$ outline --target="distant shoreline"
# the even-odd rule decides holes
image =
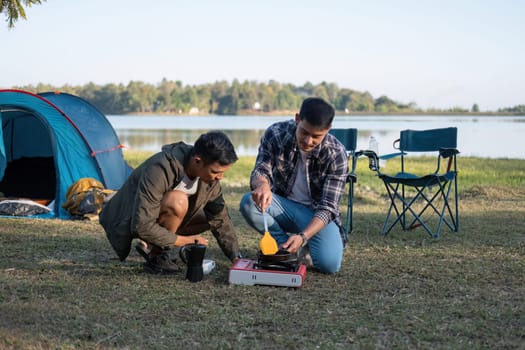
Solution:
[[[455,116],[462,117],[485,116],[525,116],[525,114],[518,113],[492,112],[470,112],[466,113],[454,112],[403,112],[395,113],[373,112],[346,112],[336,111],[336,116],[386,116],[384,117],[393,116]],[[190,116],[194,117],[205,116],[225,116],[225,115],[205,113],[192,114],[188,113],[164,112],[132,112],[134,113],[122,114],[122,116]],[[230,116],[258,116],[256,117],[288,116],[293,117],[298,111],[277,111],[267,112],[248,110],[243,110],[234,115],[227,115]]]

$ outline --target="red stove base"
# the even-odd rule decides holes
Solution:
[[[240,259],[230,268],[229,277],[229,284],[252,285],[267,285],[293,287],[301,287],[306,277],[306,267],[304,264],[300,264],[297,271],[288,271],[270,270],[258,269],[254,267],[256,261],[248,259]]]

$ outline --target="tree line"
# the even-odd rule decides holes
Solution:
[[[346,88],[339,88],[337,84],[324,82],[317,84],[307,82],[301,86],[281,83],[271,80],[267,82],[247,81],[241,82],[235,79],[231,83],[226,81],[217,81],[213,83],[197,85],[185,85],[180,81],[163,79],[160,83],[154,84],[131,80],[127,85],[113,83],[102,85],[91,83],[80,86],[65,85],[59,87],[40,83],[36,85],[22,86],[16,88],[34,92],[55,91],[66,92],[82,97],[96,106],[104,113],[114,115],[138,113],[195,114],[237,115],[242,114],[275,113],[286,111],[296,111],[305,97],[312,96],[320,97],[330,102],[337,111],[347,113],[357,112],[366,113],[419,113],[424,112],[414,103],[403,104],[384,96],[375,98],[368,92],[362,92]],[[444,112],[470,112],[466,109],[454,108]]]
[[[475,103],[470,110],[462,107],[454,107],[446,109],[421,109],[413,102],[407,104],[394,101],[385,95],[375,98],[368,92],[362,92],[346,88],[339,88],[337,84],[323,82],[315,85],[307,82],[301,86],[271,80],[267,82],[247,81],[241,82],[236,79],[231,82],[223,81],[198,85],[185,85],[180,81],[163,79],[160,83],[154,84],[131,80],[127,85],[113,83],[102,85],[91,83],[80,86],[64,85],[59,87],[40,83],[36,85],[21,86],[16,88],[33,92],[57,91],[70,93],[82,97],[97,107],[105,114],[113,115],[154,113],[159,114],[197,114],[238,115],[282,113],[296,112],[304,98],[311,96],[321,97],[332,104],[339,113],[365,113],[394,114],[399,113],[414,114],[453,114],[480,113],[479,106]],[[497,113],[525,115],[525,104],[499,109]]]

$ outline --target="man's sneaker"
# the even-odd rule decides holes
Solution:
[[[179,266],[172,260],[170,258],[167,252],[161,254],[154,257],[150,257],[147,262],[143,263],[144,270],[145,272],[158,275],[168,275],[180,272],[181,270]]]
[[[300,263],[304,263],[306,266],[310,268],[314,266],[313,263],[308,246],[306,246],[301,248],[298,259]]]

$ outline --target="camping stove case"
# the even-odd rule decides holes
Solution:
[[[306,275],[306,265],[301,263],[297,265],[297,267],[291,271],[267,269],[261,268],[257,262],[257,261],[249,259],[240,259],[230,268],[229,277],[229,284],[246,285],[266,285],[292,287],[300,287],[303,285]]]

